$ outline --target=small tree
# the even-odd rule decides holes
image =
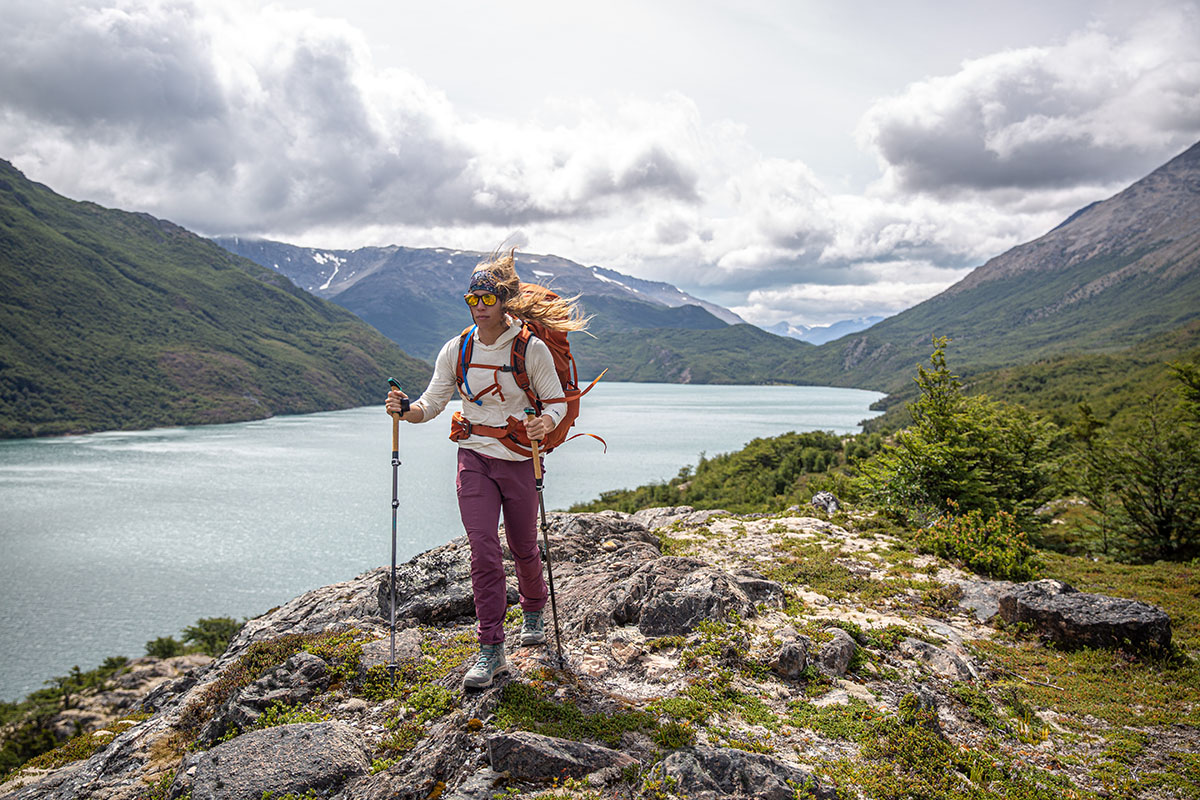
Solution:
[[[1046,465],[1053,428],[1024,407],[1003,405],[983,396],[965,397],[958,378],[950,372],[943,353],[949,339],[935,336],[929,367],[919,366],[916,381],[922,393],[909,407],[914,424],[896,435],[893,442],[863,464],[857,486],[868,496],[888,509],[924,523],[941,516],[950,500],[964,512],[977,510],[989,516],[999,511],[1013,512],[1025,527],[1032,523],[1032,511],[1050,479]]]
[[[1110,452],[1110,443],[1105,433],[1105,425],[1094,414],[1090,405],[1084,401],[1077,406],[1079,415],[1069,431],[1075,445],[1067,459],[1071,487],[1086,499],[1096,522],[1096,529],[1100,536],[1101,552],[1109,554],[1114,527],[1111,518],[1115,504],[1113,496],[1114,469]]]
[[[1200,552],[1200,432],[1185,416],[1185,408],[1163,409],[1162,397],[1154,397],[1147,405],[1145,415],[1129,434],[1121,437],[1114,443],[1113,472],[1116,497],[1129,523],[1128,530],[1141,557],[1179,559],[1192,557]]]
[[[193,650],[215,657],[222,655],[231,641],[241,629],[242,625],[232,618],[201,618],[195,624],[184,629],[184,641],[190,645]]]

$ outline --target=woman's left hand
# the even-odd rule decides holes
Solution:
[[[546,415],[532,417],[527,417],[524,422],[527,435],[532,440],[539,440],[543,438],[553,430],[555,426],[553,419]]]

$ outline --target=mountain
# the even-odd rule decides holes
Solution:
[[[1073,352],[1104,352],[1122,349],[1149,337],[1176,329],[1200,317],[1200,142],[1119,194],[1081,209],[1045,235],[995,257],[940,294],[861,332],[815,348],[795,365],[807,381],[892,391],[906,386],[915,364],[923,362],[931,350],[930,337],[945,335],[953,340],[948,354],[956,369],[972,373]]]
[[[566,295],[579,295],[583,310],[594,317],[589,330],[595,338],[574,335],[571,342],[582,377],[591,377],[608,367],[611,380],[690,382],[753,383],[752,375],[774,374],[778,370],[742,369],[742,363],[764,364],[791,358],[805,345],[757,331],[731,311],[693,297],[668,284],[642,280],[597,266],[587,267],[557,256],[517,253],[517,269],[523,280],[545,284]],[[487,257],[487,253],[440,248],[370,247],[353,250],[312,249],[268,240],[218,238],[213,241],[236,254],[291,278],[296,284],[349,309],[410,352],[432,361],[443,344],[470,323],[461,298],[474,266]],[[729,351],[729,341],[739,340],[750,351]],[[776,376],[767,382],[797,382]]]
[[[886,318],[882,316],[869,316],[839,321],[826,326],[795,325],[785,320],[763,329],[771,333],[819,345],[868,328]]]
[[[0,161],[0,279],[5,287],[0,308],[0,438],[244,420],[349,407],[380,401],[390,374],[410,383],[426,381],[431,370],[343,309],[300,290],[283,276],[236,256],[168,221],[70,200],[28,179],[8,162]]]

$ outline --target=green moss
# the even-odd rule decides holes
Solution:
[[[696,741],[696,731],[691,725],[685,722],[671,721],[660,726],[653,734],[652,738],[659,747],[666,749],[677,749],[690,746]]]
[[[546,735],[576,740],[595,740],[616,748],[623,734],[632,731],[654,732],[658,725],[652,714],[639,710],[587,713],[581,710],[577,702],[556,700],[548,696],[545,690],[534,685],[512,681],[504,686],[495,719],[498,727],[510,730],[527,730]]]
[[[973,718],[991,730],[998,732],[1007,732],[1008,726],[998,713],[992,701],[985,693],[975,686],[967,683],[954,683],[948,693],[964,705]]]
[[[339,633],[325,633],[304,644],[302,649],[325,660],[334,686],[342,682],[354,680],[358,677],[362,655],[361,631],[354,629]]]
[[[776,564],[765,571],[767,577],[785,584],[809,588],[834,600],[841,600],[852,596],[860,602],[869,604],[904,593],[905,587],[901,582],[876,580],[866,576],[858,575],[836,560],[847,556],[838,548],[826,549],[819,544],[790,539],[777,544],[775,548],[780,557]]]
[[[57,768],[76,761],[85,760],[112,742],[116,737],[139,722],[149,718],[149,714],[136,714],[123,717],[109,724],[94,733],[87,733],[76,736],[54,749],[39,755],[29,760],[12,774],[27,769],[43,770]],[[105,735],[106,730],[112,735]]]
[[[298,707],[285,705],[281,703],[274,703],[255,721],[254,729],[258,730],[292,724],[322,722],[330,718],[314,711],[306,711]]]
[[[788,720],[794,726],[811,730],[825,738],[846,740],[861,743],[873,734],[879,720],[883,718],[883,714],[871,706],[856,698],[851,698],[846,705],[817,706],[805,701],[792,701],[788,706]]]

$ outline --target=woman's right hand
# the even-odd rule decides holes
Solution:
[[[403,420],[413,423],[417,423],[422,421],[424,416],[422,410],[415,408],[410,408],[407,412],[403,410],[401,401],[409,399],[404,392],[394,389],[389,391],[385,407],[389,415],[397,415]]]

